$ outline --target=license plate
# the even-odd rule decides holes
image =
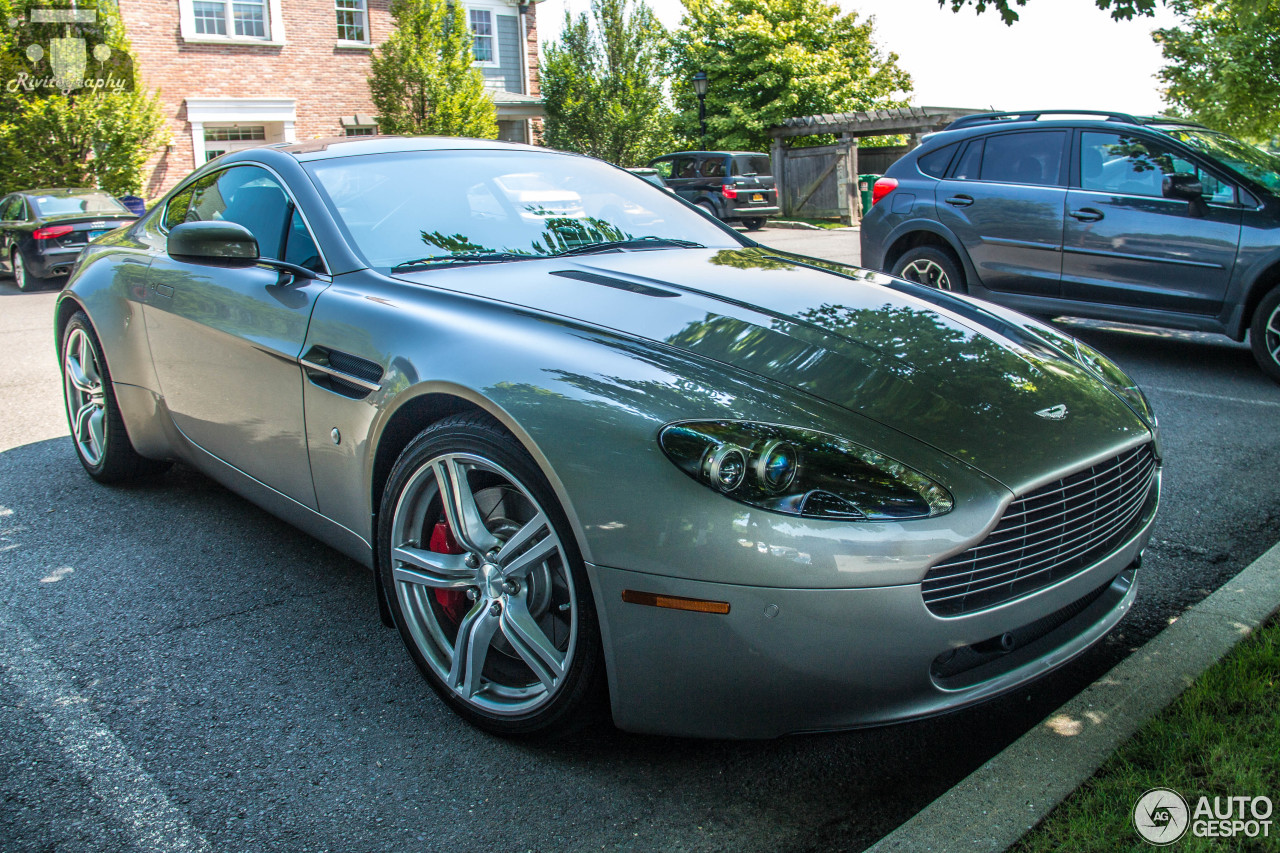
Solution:
[[[751,201],[755,203],[764,202],[764,196],[760,193],[756,193],[751,196]]]
[[[107,233],[111,229],[102,229],[100,230],[92,230],[88,232],[88,240],[91,241]]]

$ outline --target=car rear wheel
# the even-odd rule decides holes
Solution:
[[[1280,382],[1280,286],[1277,286],[1263,299],[1255,312],[1250,330],[1250,343],[1255,358],[1262,369],[1273,381]]]
[[[717,219],[719,218],[713,204],[703,201],[697,203],[697,206],[712,217]]]
[[[909,250],[900,257],[893,267],[892,274],[905,279],[942,290],[964,293],[966,289],[963,273],[958,262],[950,252],[934,246],[920,246]]]
[[[545,478],[521,446],[499,424],[486,415],[468,414],[443,419],[420,434],[400,455],[384,491],[379,528],[381,579],[395,624],[420,671],[443,700],[470,723],[493,733],[508,736],[559,734],[584,720],[600,693],[604,675],[598,624],[585,569],[564,515]]]
[[[21,291],[28,292],[34,288],[39,280],[36,276],[32,275],[19,249],[13,248],[10,259],[12,274],[17,288]]]
[[[766,219],[761,217],[752,217],[743,220],[744,225],[748,231],[756,231],[761,229],[766,224]]]
[[[116,401],[109,371],[98,340],[85,313],[77,312],[68,323],[63,333],[61,359],[67,417],[78,458],[89,475],[99,482],[110,483],[156,474],[167,469],[170,463],[148,459],[138,454],[131,444]]]

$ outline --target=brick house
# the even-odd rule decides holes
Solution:
[[[376,132],[367,82],[371,51],[391,33],[390,0],[120,0],[119,4],[145,85],[159,90],[172,136],[170,146],[153,158],[145,194],[152,198],[165,192],[197,165],[227,151],[269,143],[347,135],[370,135]],[[463,0],[474,36],[476,61],[497,107],[500,139],[533,141],[536,117],[541,117],[535,0]]]

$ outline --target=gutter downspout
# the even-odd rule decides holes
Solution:
[[[526,16],[529,5],[529,0],[516,0],[518,9],[520,25],[520,47],[521,89],[520,94],[530,95],[529,62],[528,53]],[[533,144],[531,120],[526,118],[524,120],[526,143]]]

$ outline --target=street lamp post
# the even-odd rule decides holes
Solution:
[[[701,145],[705,146],[707,134],[705,100],[708,84],[708,79],[705,71],[699,71],[692,77],[692,84],[699,101],[699,119],[701,139]]]

